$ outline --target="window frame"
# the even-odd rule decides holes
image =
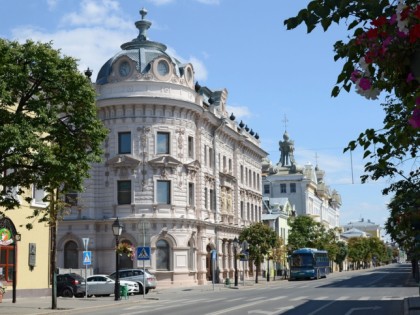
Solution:
[[[118,154],[131,154],[132,152],[132,141],[131,132],[129,131],[126,131],[122,132],[118,132]],[[126,136],[130,137],[127,139],[124,137]],[[128,142],[127,144],[126,142],[127,140]]]
[[[156,134],[156,154],[170,154],[170,132],[168,132],[158,131]]]
[[[117,183],[117,204],[120,205],[124,205],[131,204],[132,202],[132,185],[131,180],[118,180]],[[125,184],[129,184],[129,191],[126,189],[127,190],[123,190],[121,186]],[[128,203],[127,195],[129,193],[129,201]]]
[[[156,183],[156,203],[159,204],[171,204],[171,181],[169,180],[157,180]],[[160,184],[165,184],[166,186],[166,197],[161,199],[162,195],[161,189]]]

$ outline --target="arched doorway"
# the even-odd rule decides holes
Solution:
[[[80,268],[79,267],[78,261],[79,263],[78,254],[78,246],[76,242],[72,241],[69,241],[65,243],[64,248],[64,268],[69,269],[73,268],[74,269]]]

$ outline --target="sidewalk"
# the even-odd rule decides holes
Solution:
[[[246,280],[244,287],[242,281],[238,283],[238,287],[230,286],[226,286],[223,284],[211,284],[192,286],[159,288],[152,291],[143,298],[143,295],[130,296],[127,300],[123,299],[119,301],[115,301],[114,296],[95,298],[97,297],[87,298],[67,298],[57,297],[57,309],[51,309],[52,304],[52,300],[51,296],[41,297],[17,297],[16,303],[12,303],[12,299],[10,295],[0,303],[0,314],[15,315],[30,315],[61,314],[70,314],[82,312],[88,313],[90,309],[98,309],[113,306],[117,303],[125,305],[131,305],[149,303],[158,300],[160,295],[167,293],[173,293],[185,291],[215,291],[235,289],[248,289],[257,286],[278,285],[281,281],[279,280],[267,282],[260,279],[259,283],[255,284],[253,279]]]

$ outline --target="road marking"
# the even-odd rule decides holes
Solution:
[[[349,296],[342,296],[338,298],[336,299],[338,300],[345,300],[349,299]]]
[[[336,302],[337,301],[332,301],[328,303],[319,308],[308,314],[309,315],[313,315],[317,313],[323,309]]]
[[[275,311],[274,313],[269,311],[255,310],[250,311],[246,312],[249,314],[257,314],[272,315],[276,313]]]
[[[273,301],[283,299],[287,297],[288,296],[279,296],[272,298],[266,300]]]
[[[391,296],[384,296],[386,297],[382,297],[381,300],[400,300],[405,299],[401,297]]]
[[[252,302],[253,301],[257,301],[263,299],[265,299],[265,297],[258,297],[251,299],[247,299],[247,300]]]
[[[255,302],[238,305],[233,307],[224,309],[216,312],[208,313],[205,315],[217,315],[231,312],[242,308],[246,308],[251,306],[265,302],[265,298],[264,300],[255,301]],[[126,315],[125,313],[124,315]]]
[[[353,308],[349,310],[349,311],[345,313],[345,315],[349,315],[353,313],[354,311],[367,310],[377,310],[382,308],[378,306],[374,306],[372,307],[365,307]]]
[[[321,297],[317,297],[312,300],[325,300],[329,298],[328,296],[319,296]]]
[[[309,298],[306,296],[300,296],[302,297],[298,297],[291,299],[289,300],[291,301],[298,301]]]
[[[296,307],[294,306],[284,306],[286,307],[282,307],[275,310],[277,311],[274,313],[278,315],[284,312],[285,311],[289,311],[287,310],[293,309]],[[282,312],[280,313],[277,312]]]
[[[362,300],[360,301],[364,300],[368,300],[371,298],[366,296],[365,297],[361,297],[357,300]]]

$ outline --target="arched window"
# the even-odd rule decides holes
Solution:
[[[64,249],[64,268],[79,268],[79,263],[78,265],[79,260],[78,255],[78,247],[76,242],[73,241],[69,241],[65,244]]]
[[[163,240],[159,240],[156,244],[156,269],[159,270],[170,270],[170,248],[168,242],[162,239]]]
[[[119,256],[119,267],[122,269],[132,269],[133,267],[133,260],[129,257],[128,256],[123,254],[124,255]],[[125,240],[120,241],[120,243],[125,243],[131,245],[133,244],[128,240],[124,239]]]

